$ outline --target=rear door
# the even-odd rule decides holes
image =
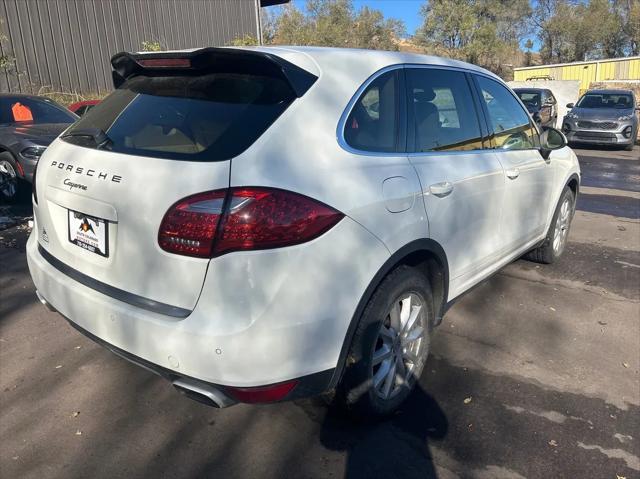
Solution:
[[[483,135],[480,117],[472,92],[470,80],[464,71],[432,67],[416,68],[407,68],[407,89],[410,117],[409,138],[410,149],[409,158],[417,171],[422,185],[423,195],[428,217],[430,236],[443,247],[447,255],[452,283],[451,297],[456,296],[465,283],[492,261],[500,247],[500,220],[504,191],[504,176],[501,164],[492,151],[483,149]]]
[[[229,187],[230,159],[242,153],[261,135],[296,98],[296,93],[278,71],[252,71],[246,60],[238,69],[224,69],[218,62],[213,70],[185,71],[169,68],[147,71],[142,68],[100,104],[93,108],[46,151],[38,169],[36,218],[40,245],[48,258],[75,274],[90,278],[94,285],[108,285],[115,296],[126,301],[131,295],[168,306],[169,315],[176,308],[189,311],[195,307],[210,259],[168,253],[158,246],[158,230],[165,214],[178,200],[197,193]]]
[[[544,232],[554,185],[554,169],[551,160],[545,160],[540,154],[538,132],[526,111],[507,87],[497,81],[482,75],[474,75],[483,103],[483,107],[491,133],[491,145],[496,156],[505,169],[505,194],[502,215],[502,241],[507,252],[520,248],[526,243],[541,236]]]

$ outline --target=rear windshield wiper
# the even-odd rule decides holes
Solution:
[[[111,149],[112,140],[109,137],[101,128],[80,128],[78,129],[73,129],[69,132],[63,135],[62,138],[72,143],[82,146],[93,147],[97,149]],[[86,139],[90,139],[93,143],[93,145],[87,143]]]

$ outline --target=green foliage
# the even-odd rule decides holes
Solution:
[[[155,41],[151,40],[153,41],[143,41],[142,44],[142,51],[147,52],[157,52],[163,50],[159,41]]]
[[[286,6],[273,18],[267,20],[264,30],[266,43],[296,45],[310,45],[388,50],[398,50],[397,42],[405,32],[404,23],[394,19],[385,19],[380,11],[366,7],[356,11],[351,0],[307,0],[306,9],[302,11],[292,4]]]
[[[531,10],[528,0],[430,0],[423,5],[421,11],[423,23],[415,36],[415,41],[428,53],[455,58],[480,65],[499,74],[506,74],[510,68],[516,54],[520,52],[519,43],[527,31],[527,22]]]
[[[640,2],[636,0],[590,0],[586,2],[576,2],[572,0],[538,0],[532,16],[532,24],[541,42],[541,58],[544,63],[580,61],[591,59],[618,57],[638,53],[638,33],[640,29]]]
[[[245,36],[235,38],[231,43],[232,46],[255,46],[259,45],[257,38],[249,34],[243,35]]]
[[[9,55],[5,54],[0,54],[0,69],[7,73],[11,72],[15,62],[15,58]],[[8,38],[4,33],[3,30],[4,19],[0,19],[0,45],[5,46],[5,42],[7,42]]]

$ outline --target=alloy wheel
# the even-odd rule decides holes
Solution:
[[[13,198],[16,194],[17,190],[17,175],[12,165],[6,160],[0,160],[0,192],[5,198],[9,199]]]
[[[410,388],[421,373],[428,350],[428,338],[424,301],[415,293],[406,293],[394,301],[383,322],[373,351],[372,372],[372,382],[374,391],[381,399],[386,400],[393,398],[405,388]]]
[[[562,203],[555,227],[553,243],[553,249],[557,256],[564,250],[568,236],[572,213],[572,203],[570,198],[566,197]]]

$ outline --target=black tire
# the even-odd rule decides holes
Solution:
[[[417,269],[403,265],[392,271],[380,284],[368,303],[360,319],[347,356],[344,373],[336,390],[334,400],[340,406],[361,417],[382,416],[392,413],[410,394],[421,373],[429,351],[430,336],[434,319],[434,307],[430,284],[426,276]],[[388,360],[395,364],[392,375],[381,374],[386,377],[392,377],[393,396],[383,399],[374,386],[374,371],[383,365],[374,366],[374,353],[381,343],[381,328],[390,321],[390,312],[393,305],[403,304],[398,300],[405,296],[413,295],[414,301],[419,300],[422,306],[420,319],[421,329],[415,362],[406,363],[401,352],[400,356],[405,372],[406,382],[397,383],[399,375],[395,373],[398,363],[393,359]],[[402,335],[398,335],[400,346],[402,352]]]
[[[625,146],[624,150],[627,151],[633,151],[634,145],[632,142],[631,144],[630,144],[626,146]]]
[[[18,174],[19,169],[12,154],[8,152],[0,153],[0,201],[9,203],[13,203],[19,196],[22,186],[22,182]],[[12,182],[12,186],[4,182],[8,181]],[[9,172],[7,173],[2,172],[5,168]]]
[[[563,253],[567,243],[566,237],[559,250],[554,249],[554,237],[557,223],[559,219],[562,206],[566,200],[569,202],[569,209],[570,207],[568,222],[566,226],[566,236],[568,236],[572,219],[575,213],[575,196],[572,190],[567,186],[561,195],[544,242],[538,247],[526,254],[524,258],[537,263],[550,264],[554,263]]]

